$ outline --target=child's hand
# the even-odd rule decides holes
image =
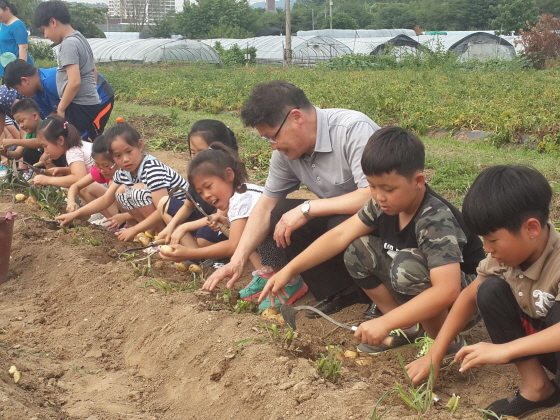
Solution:
[[[429,351],[427,354],[405,366],[408,375],[415,386],[417,386],[429,377],[432,365],[433,365],[434,381],[438,378],[441,366],[441,360],[435,360]]]
[[[271,298],[273,301],[277,296],[282,303],[283,303],[290,298],[284,288],[290,281],[294,276],[286,270],[281,270],[270,278],[265,286],[258,299],[259,303],[263,301],[267,298]]]
[[[163,243],[167,244],[171,243],[170,242],[172,232],[169,225],[159,232],[157,236],[158,240],[164,240],[165,242]]]
[[[102,222],[105,227],[110,230],[117,230],[121,225],[127,221],[129,217],[128,213],[119,213],[109,218],[107,218]]]
[[[0,145],[4,147],[3,148],[7,150],[9,148],[14,145],[14,139],[11,139],[5,138]]]
[[[67,214],[62,214],[56,217],[55,217],[54,221],[55,220],[61,221],[61,226],[65,226],[69,224],[73,221],[75,217],[74,215],[70,213],[65,213]]]
[[[211,215],[207,220],[207,225],[214,231],[220,231],[220,224],[226,227],[229,226],[229,221],[227,217],[215,215]]]
[[[33,178],[33,183],[36,185],[49,185],[50,181],[49,176],[38,174]]]
[[[512,358],[509,354],[507,344],[495,344],[482,342],[472,345],[463,347],[456,355],[454,361],[458,361],[462,360],[461,368],[459,370],[460,372],[464,372],[473,367],[481,367],[487,364],[501,364],[509,362]]]
[[[76,211],[78,208],[78,204],[75,202],[71,202],[73,203],[68,203],[66,209],[67,213],[70,213]]]
[[[132,229],[128,228],[118,232],[117,236],[119,240],[126,242],[132,242],[135,236],[136,236],[136,232]]]
[[[171,234],[169,243],[173,245],[178,244],[179,244],[182,238],[186,235],[187,231],[182,227],[184,226],[180,226]]]
[[[189,251],[190,249],[182,245],[177,244],[173,246],[174,250],[172,251],[166,251],[159,249],[159,253],[162,259],[169,261],[178,262],[182,262],[189,259]]]
[[[56,167],[49,170],[51,171],[52,176],[61,176],[66,174],[67,170],[66,168]]]
[[[382,340],[389,336],[391,329],[386,326],[382,316],[376,319],[370,320],[363,323],[359,326],[355,333],[355,337],[360,340],[364,343],[370,345],[376,346],[380,345]]]

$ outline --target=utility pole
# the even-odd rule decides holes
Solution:
[[[291,19],[290,0],[285,0],[286,23],[285,46],[284,55],[284,59],[287,65],[291,65],[292,61],[291,35]]]
[[[333,6],[333,0],[329,0],[330,17],[330,27],[331,31],[333,29],[332,24],[332,18],[333,10],[332,12]]]
[[[314,30],[314,11],[315,10],[311,9],[312,15],[312,30]]]

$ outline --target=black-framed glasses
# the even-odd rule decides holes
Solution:
[[[269,138],[265,136],[260,137],[272,144],[276,144],[277,143],[276,139],[292,111],[296,109],[300,109],[300,107],[294,107],[287,113],[284,119],[273,137]]]

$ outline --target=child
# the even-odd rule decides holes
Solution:
[[[118,238],[123,241],[132,241],[136,234],[152,229],[159,231],[164,228],[164,224],[154,204],[163,198],[168,196],[170,191],[176,187],[187,188],[188,182],[172,169],[160,162],[154,157],[143,152],[144,143],[138,131],[128,124],[123,122],[112,127],[106,132],[105,137],[107,148],[118,168],[113,177],[113,182],[102,197],[73,212],[61,215],[56,218],[64,226],[77,217],[94,214],[111,206],[116,200],[124,210],[128,212],[138,223],[118,233]],[[177,191],[174,196],[182,200],[187,199],[183,191]]]
[[[195,232],[196,241],[202,246],[206,246],[227,239],[221,232],[212,230],[206,223],[206,218],[193,204],[189,199],[184,202],[173,198],[168,200],[167,198],[158,203],[158,210],[167,224],[166,228],[158,234],[158,238],[165,239],[167,243],[175,244],[180,243],[182,238],[189,232]],[[210,119],[203,119],[194,123],[188,135],[188,142],[191,158],[195,156],[200,152],[208,149],[212,142],[221,142],[237,153],[238,146],[234,133],[221,121]],[[216,213],[216,208],[204,201],[190,184],[188,190],[197,203],[208,215]],[[218,216],[226,217],[228,212],[218,212]]]
[[[361,160],[362,168],[370,186],[372,198],[356,215],[324,234],[282,270],[269,280],[259,299],[264,299],[266,295],[279,296],[288,279],[345,250],[345,264],[350,274],[384,315],[361,324],[354,335],[363,342],[357,350],[372,354],[412,344],[418,339],[435,338],[460,290],[474,280],[477,263],[484,257],[480,239],[465,229],[460,212],[426,185],[424,170],[425,153],[423,144],[416,135],[398,127],[386,127],[375,132],[368,141]],[[454,353],[462,344],[460,337],[446,350]],[[393,346],[386,346],[380,343],[389,335],[393,338]]]
[[[228,240],[204,247],[200,247],[198,243],[191,238],[187,246],[181,245],[173,245],[174,251],[159,251],[163,259],[175,261],[183,261],[189,259],[201,259],[230,257],[234,252],[252,209],[262,194],[263,188],[253,184],[246,184],[247,174],[244,165],[234,153],[221,143],[211,143],[211,148],[203,151],[196,155],[189,166],[189,181],[206,202],[211,204],[221,211],[227,211],[227,216],[230,226],[230,235]],[[286,287],[289,297],[286,304],[292,303],[307,292],[307,287],[299,276],[294,282]],[[257,250],[261,254],[279,255],[271,237],[267,237]],[[284,264],[283,260],[277,258],[277,263],[273,263],[272,269],[276,269]],[[267,300],[259,306],[260,311],[265,309],[271,304]],[[255,268],[261,269],[259,262]]]
[[[57,88],[57,68],[37,68],[23,60],[16,60],[6,66],[4,82],[19,93],[33,99],[38,105],[43,117],[55,114],[60,106],[60,100]],[[101,102],[99,106],[100,110],[96,117],[87,116],[80,113],[68,113],[66,119],[77,128],[84,138],[96,138],[95,132],[102,133],[111,113],[114,101],[114,90],[101,74],[97,74],[97,83],[96,90]],[[91,125],[96,129],[90,135]],[[80,97],[74,97],[75,101],[79,101]]]
[[[462,349],[455,357],[456,361],[463,360],[461,371],[488,363],[502,363],[513,362],[521,375],[523,387],[512,396],[494,402],[486,409],[493,411],[497,417],[506,416],[521,417],[529,412],[560,404],[560,391],[557,384],[560,379],[558,328],[560,321],[560,307],[557,302],[560,292],[560,235],[548,220],[552,191],[548,182],[537,170],[523,166],[509,165],[488,168],[477,177],[465,197],[463,208],[465,223],[474,233],[482,236],[485,250],[489,255],[479,264],[477,277],[459,296],[431,349],[424,357],[407,366],[407,370],[414,383],[419,383],[429,375],[431,363],[437,375],[443,359],[444,348],[479,309],[493,344],[482,343]],[[543,366],[557,376],[550,382]]]
[[[111,156],[107,151],[107,147],[104,136],[99,136],[93,143],[91,153],[94,164],[91,168],[89,173],[71,186],[68,191],[66,212],[72,212],[77,210],[78,206],[75,199],[79,195],[86,203],[90,202],[103,195],[107,189],[104,185],[111,184],[113,176],[117,169],[115,164]],[[108,219],[116,215],[118,210],[117,205],[113,204],[100,212]]]
[[[57,114],[70,120],[83,122],[78,128],[83,137],[88,135],[92,140],[100,134],[94,122],[104,110],[96,90],[97,78],[97,73],[91,48],[85,37],[71,26],[71,20],[69,11],[64,1],[54,0],[38,3],[34,16],[34,25],[43,31],[46,38],[59,45],[57,56],[58,67],[56,81],[60,102],[57,109]]]

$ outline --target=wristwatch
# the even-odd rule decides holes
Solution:
[[[313,216],[309,214],[310,208],[310,200],[306,200],[302,205],[300,208],[300,209],[302,213],[308,221],[314,218],[313,217]]]

